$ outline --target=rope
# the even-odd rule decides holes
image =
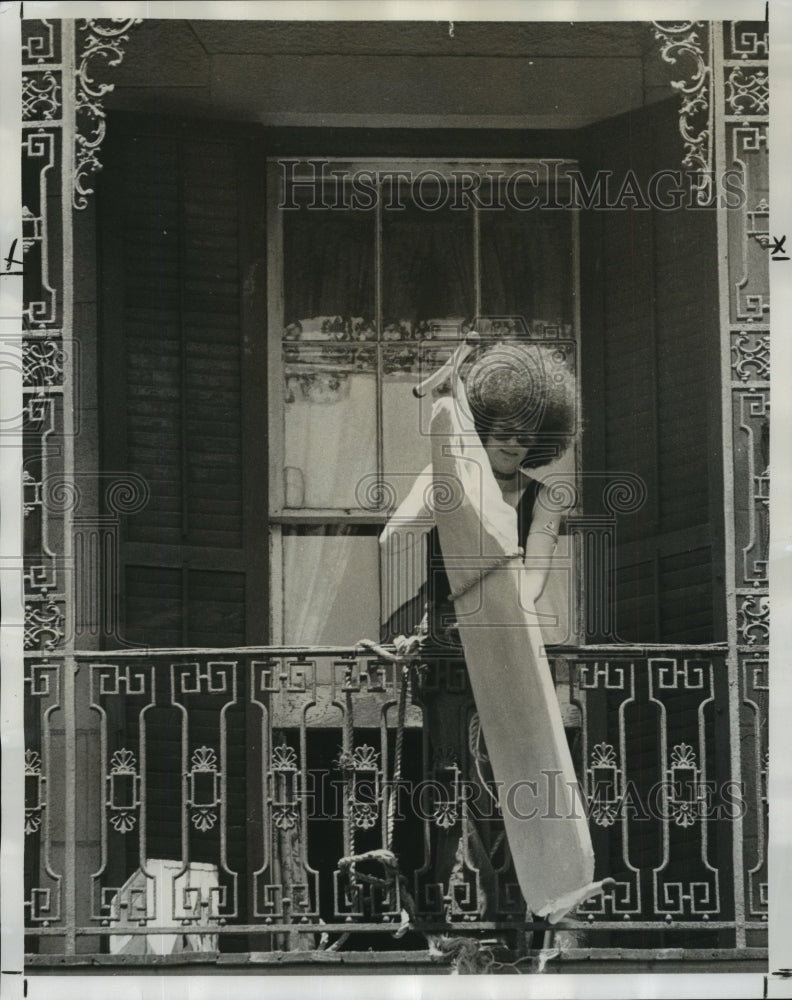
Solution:
[[[530,963],[531,968],[527,971],[531,974],[536,973],[541,974],[545,972],[545,968],[548,962],[559,956],[561,952],[558,948],[548,947],[543,947],[536,954],[523,956],[511,962],[494,962],[491,966],[492,971],[498,972],[503,969],[511,969],[517,973],[522,973],[519,965],[526,962]]]
[[[351,692],[347,691],[345,701],[343,747],[345,755],[351,757],[353,750],[353,742],[354,738],[352,722],[352,705]],[[356,839],[354,815],[348,809],[348,842],[350,854],[354,856]],[[345,770],[346,798],[348,805],[352,803],[353,787],[353,772],[348,766]],[[351,871],[354,877],[354,865]]]
[[[482,786],[500,811],[500,804],[498,798],[492,791],[487,780],[482,773],[481,766],[481,762],[489,762],[488,758],[483,752],[480,747],[481,737],[481,727],[480,718],[478,712],[474,712],[470,719],[468,735],[468,743],[469,749],[475,763],[476,771]]]
[[[411,686],[411,662],[405,662],[402,668],[400,691],[398,709],[392,786],[388,804],[386,834],[386,847],[392,851],[398,786],[401,778],[403,747],[407,700]]]
[[[411,672],[413,663],[420,657],[420,638],[399,636],[395,641],[396,653],[391,652],[371,640],[361,639],[356,646],[372,651],[377,657],[401,667],[401,672],[393,772],[392,791],[388,801],[386,820],[386,847],[361,854],[356,853],[354,817],[350,817],[347,842],[349,847],[349,854],[339,860],[339,866],[356,885],[368,884],[387,888],[399,879],[398,861],[392,850],[395,824],[396,789],[401,776],[407,702],[411,687]],[[344,720],[344,756],[351,757],[353,746],[352,707],[351,692],[347,692]],[[384,877],[373,876],[357,870],[356,864],[363,861],[377,861],[384,867]],[[406,901],[409,923],[415,916],[415,907],[403,887],[402,894]],[[352,773],[350,768],[346,778],[348,803],[352,801]],[[399,931],[404,933],[408,925]]]
[[[407,700],[411,689],[411,679],[412,667],[419,657],[421,641],[419,636],[404,637],[399,635],[394,641],[396,652],[392,653],[370,640],[362,639],[357,645],[370,650],[382,659],[402,667],[397,716],[397,721],[392,784],[392,789],[388,804],[386,824],[386,849],[392,851],[395,820],[396,792],[401,775]]]
[[[430,952],[450,959],[456,974],[486,974],[496,965],[492,949],[490,946],[470,937],[442,935],[427,935],[430,946]]]
[[[515,553],[509,554],[505,554],[489,564],[482,566],[477,575],[472,577],[448,596],[450,600],[455,601],[469,591],[475,586],[483,581],[485,577],[494,571],[503,568],[510,562],[515,559],[524,557],[524,549],[520,548]]]

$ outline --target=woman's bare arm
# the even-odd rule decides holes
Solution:
[[[567,512],[562,510],[553,510],[547,499],[547,486],[540,484],[534,506],[532,520],[525,546],[524,570],[521,582],[521,591],[523,598],[528,598],[534,603],[538,600],[544,590],[550,567],[550,561],[555,550],[562,522]]]

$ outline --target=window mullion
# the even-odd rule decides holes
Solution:
[[[384,436],[383,423],[384,417],[383,394],[383,348],[382,331],[383,327],[382,296],[382,180],[377,181],[377,196],[375,208],[375,317],[377,370],[376,375],[376,405],[377,409],[376,446],[378,481],[384,481],[385,472],[384,465]],[[383,571],[381,550],[378,545],[377,560],[378,572],[377,589],[379,598],[380,622],[383,622],[384,612],[382,588]]]
[[[383,318],[382,313],[382,217],[381,180],[378,184],[378,195],[375,208],[375,317],[377,341],[376,362],[376,402],[377,408],[376,421],[376,458],[379,477],[384,474],[383,415],[382,395],[383,389],[382,333]]]
[[[482,308],[481,303],[481,263],[480,240],[480,221],[478,205],[472,204],[473,244],[473,270],[474,292],[474,313],[475,317],[480,317]]]
[[[280,513],[284,506],[285,420],[283,387],[284,383],[282,333],[284,325],[284,240],[282,211],[279,207],[281,178],[278,172],[278,163],[270,162],[267,181],[268,210],[267,215],[267,246],[273,250],[269,255],[267,267],[267,329],[266,334],[268,342],[268,444],[270,469],[269,486],[269,507],[271,515]]]

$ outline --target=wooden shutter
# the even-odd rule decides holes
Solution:
[[[110,118],[98,207],[100,223],[102,456],[104,471],[136,472],[149,484],[151,498],[143,510],[122,520],[120,558],[121,620],[117,635],[104,637],[106,644],[130,643],[158,647],[223,647],[267,643],[268,610],[267,561],[265,247],[264,158],[255,132],[218,125],[165,124],[120,115]],[[181,753],[184,734],[182,715],[168,704],[166,677],[157,704],[147,715],[147,856],[182,858]],[[237,670],[238,704],[226,712],[226,806],[227,864],[240,875],[237,903],[244,920],[248,879],[260,851],[253,832],[259,807],[248,782],[256,721],[249,717],[243,673]],[[218,748],[219,703],[216,695],[189,695],[189,752],[204,744]],[[139,745],[140,705],[128,697],[119,723],[125,745]],[[216,860],[219,855],[219,825],[191,843],[192,861]],[[121,880],[138,867],[137,844],[128,840],[125,859],[115,858]]]
[[[637,207],[581,212],[582,332],[584,470],[592,474],[583,495],[586,514],[602,512],[602,482],[622,472],[642,478],[647,496],[640,510],[617,516],[615,565],[611,593],[615,632],[588,638],[647,643],[659,642],[702,643],[725,639],[720,419],[720,361],[717,286],[716,218],[714,209],[688,208],[672,211]],[[583,171],[590,181],[598,169],[613,171],[613,194],[629,169],[645,193],[652,175],[661,170],[680,170],[684,153],[678,129],[678,99],[587,128],[583,133]],[[649,700],[647,677],[637,674],[635,699],[614,702],[603,719],[605,731],[614,735],[624,726],[624,775],[637,789],[648,789],[664,779],[667,762],[662,756],[661,729],[668,747],[695,739],[700,692],[684,689],[663,692],[664,717]],[[649,874],[663,861],[661,826],[628,819],[627,849],[618,834],[609,838],[610,852],[602,867],[614,878],[630,880],[625,854],[640,874],[644,917],[653,913]],[[699,841],[672,829],[674,863],[680,872],[697,872],[701,863]],[[707,774],[726,742],[723,724],[707,719],[705,752]],[[708,825],[708,851],[711,857],[728,858],[732,836],[724,823]],[[712,937],[667,933],[662,940],[667,947],[711,944]],[[630,937],[630,947],[641,943],[641,935]]]
[[[103,464],[106,470],[133,471],[145,478],[152,493],[145,509],[124,519],[121,556],[122,640],[156,646],[227,646],[266,642],[267,609],[267,532],[265,427],[264,220],[264,172],[255,135],[212,125],[208,128],[175,124],[165,128],[119,115],[110,122],[100,203],[101,224]]]
[[[715,209],[664,210],[630,207],[619,210],[583,210],[581,224],[583,408],[585,425],[583,459],[588,478],[584,504],[586,513],[596,514],[602,502],[602,478],[624,472],[641,477],[646,487],[646,501],[638,512],[619,516],[616,528],[616,567],[612,593],[617,638],[628,641],[706,642],[721,639],[724,631],[719,381]],[[633,171],[644,193],[653,174],[663,169],[680,171],[683,151],[678,129],[678,101],[674,100],[583,129],[582,171],[590,184],[598,170],[611,170],[610,195],[615,196],[628,169]]]

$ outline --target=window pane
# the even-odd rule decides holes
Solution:
[[[453,351],[453,345],[417,344],[383,348],[382,419],[383,423],[383,480],[386,485],[384,494],[388,508],[394,506],[402,501],[410,490],[417,475],[429,464],[431,457],[429,430],[433,398],[428,396],[418,400],[413,394],[413,388],[445,362]]]
[[[358,484],[376,473],[376,357],[372,348],[314,347],[289,345],[284,347],[285,391],[285,505],[293,509],[360,508]]]
[[[375,216],[373,212],[355,211],[343,208],[343,198],[337,208],[322,207],[322,200],[310,192],[298,194],[294,199],[300,208],[282,211],[284,231],[284,322],[287,327],[299,323],[302,329],[302,339],[349,339],[353,331],[346,329],[354,317],[351,327],[366,328],[367,334],[357,339],[373,339],[373,323],[375,312]],[[335,194],[324,200],[327,205],[335,204]]]
[[[501,211],[484,209],[480,212],[481,264],[481,308],[484,316],[519,316],[525,319],[533,336],[560,336],[569,332],[574,317],[574,276],[572,230],[573,212],[569,210],[551,210],[542,207],[543,194],[531,186],[521,193],[517,184],[517,197]],[[540,204],[530,209],[520,209],[519,204],[527,204],[538,196]],[[555,334],[547,329],[560,326]]]
[[[357,529],[343,525],[285,528],[283,540],[284,576],[284,641],[286,645],[312,644],[335,645],[351,645],[363,638],[379,639],[379,596],[375,583],[379,576],[378,541],[375,533],[362,534],[372,529]]]
[[[429,210],[409,201],[407,191],[401,191],[402,210],[394,206],[398,203],[386,195],[383,199],[382,276],[383,339],[415,339],[428,335],[422,325],[434,319],[437,332],[451,330],[450,336],[458,336],[460,322],[473,314],[475,307],[473,256],[473,211],[453,211],[449,208]]]

